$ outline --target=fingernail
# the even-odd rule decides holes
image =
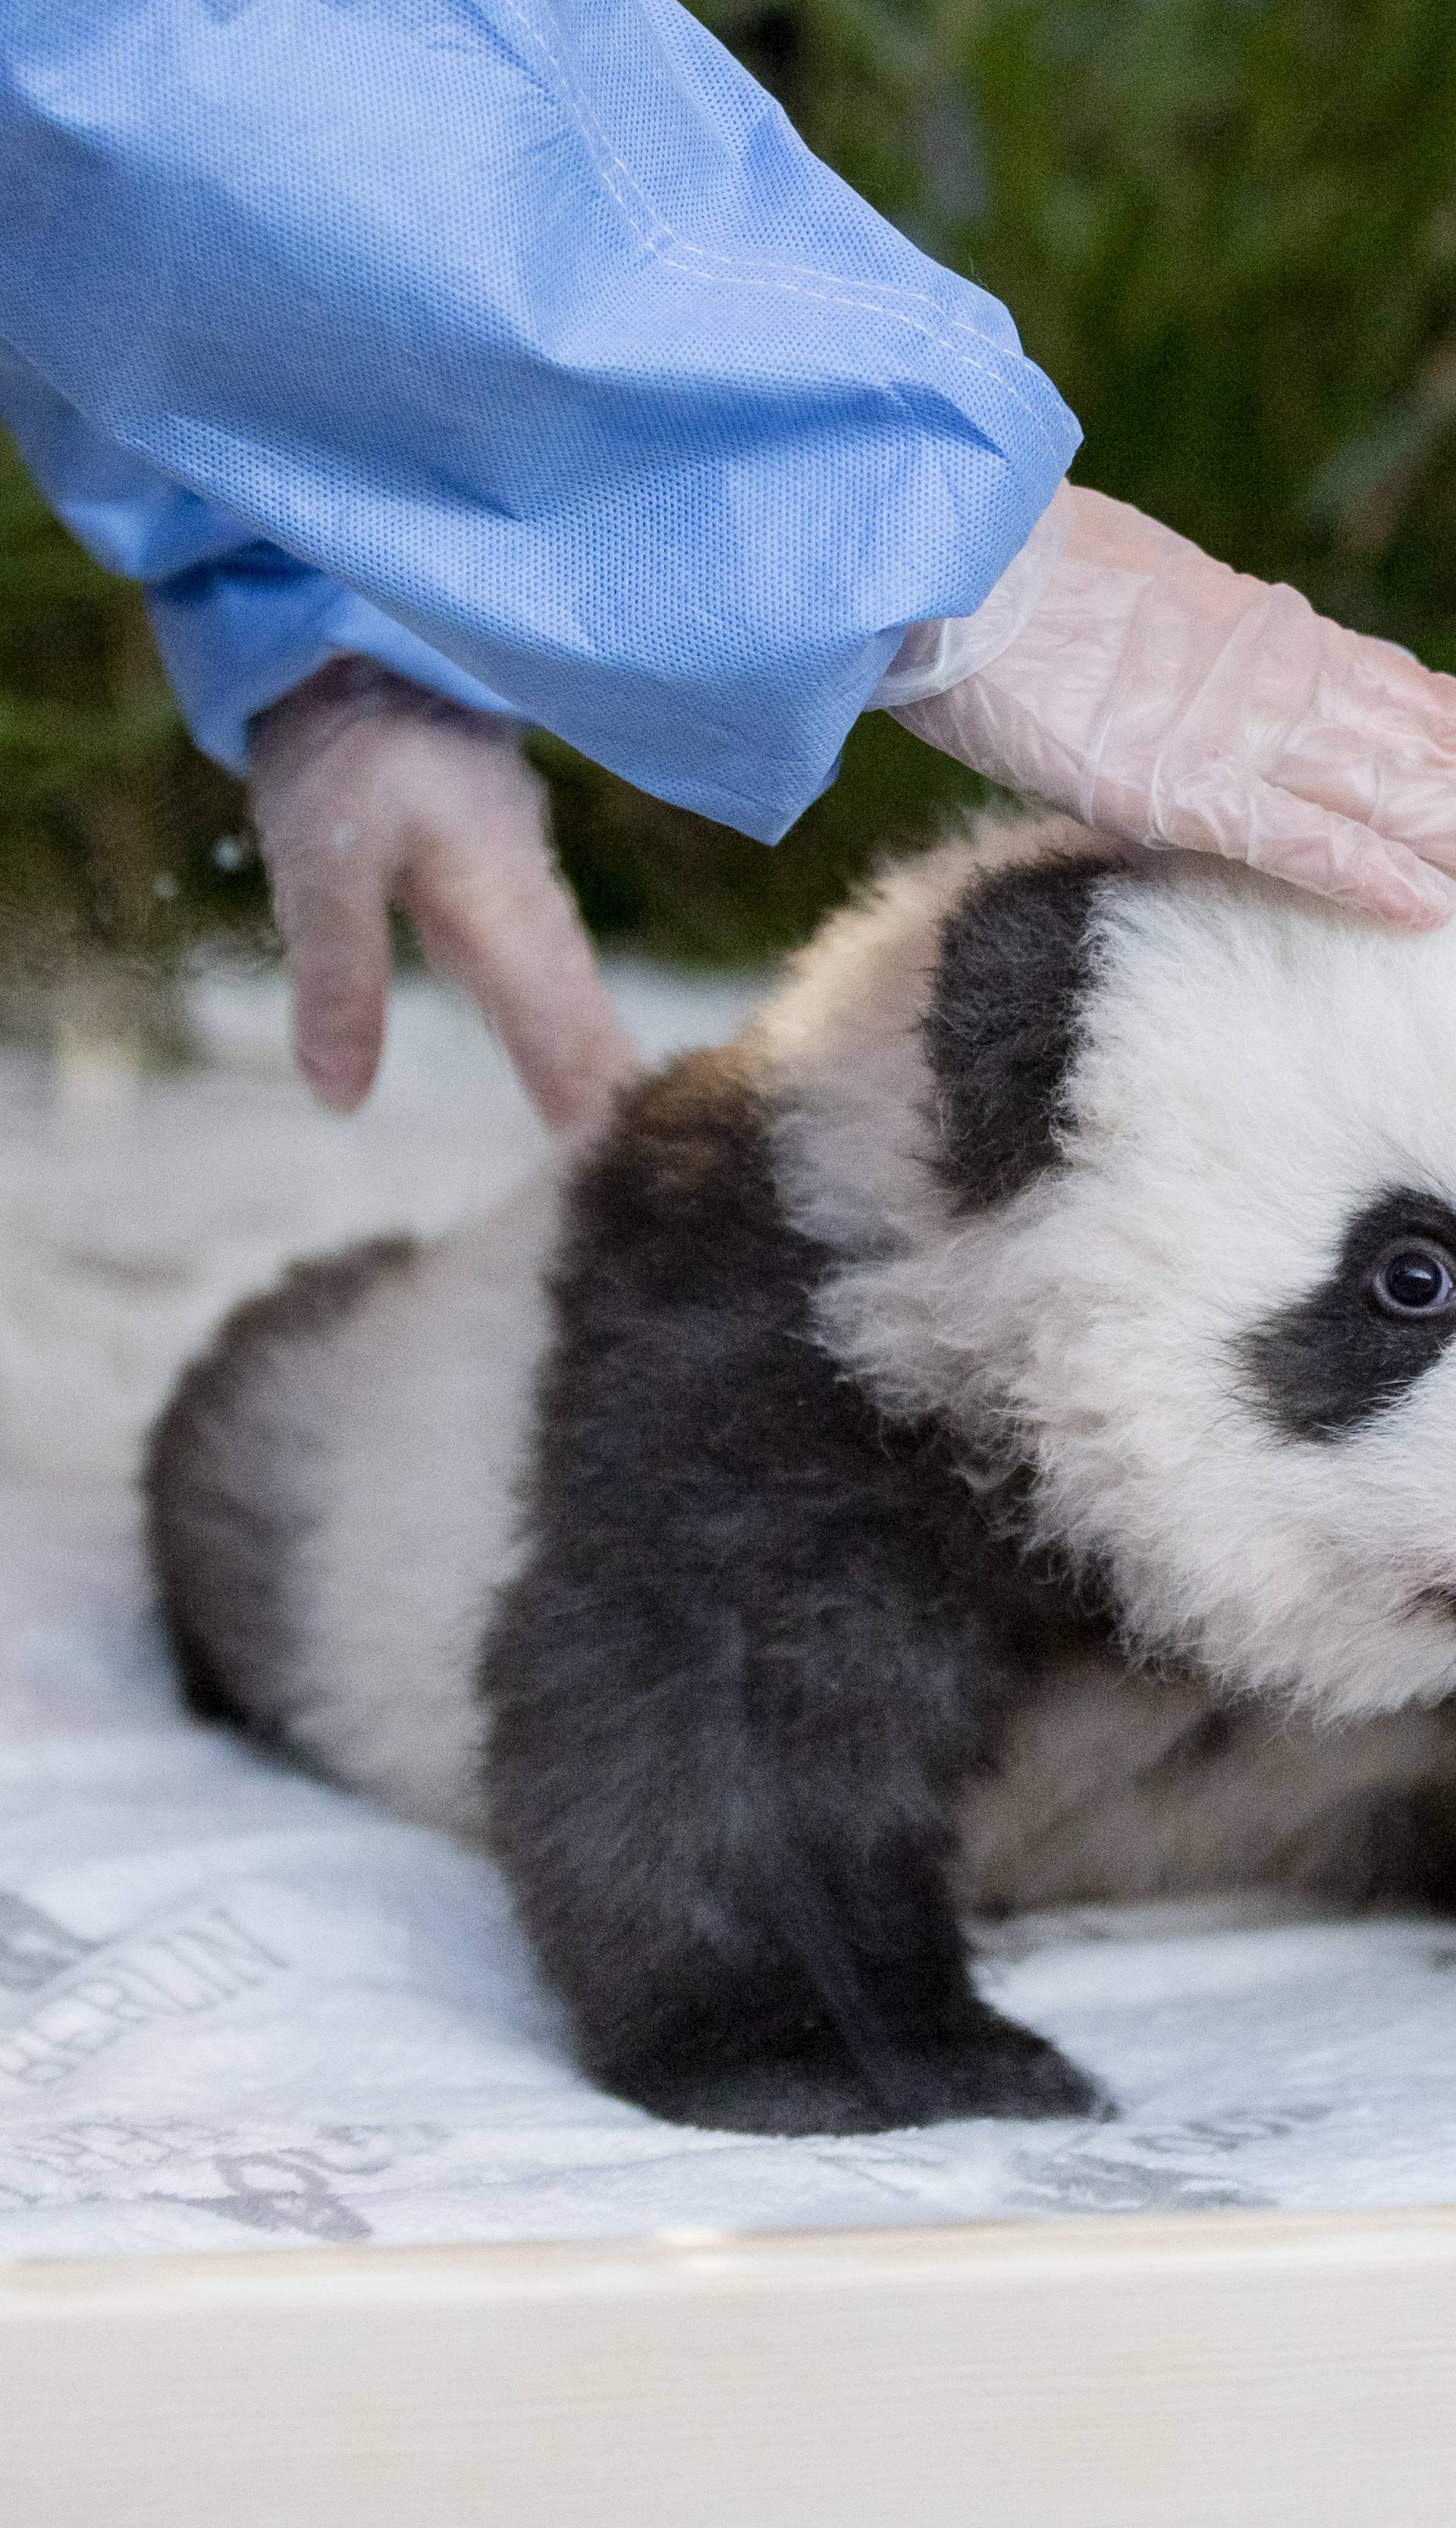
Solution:
[[[1446,926],[1456,912],[1456,898],[1446,900],[1429,895],[1425,891],[1412,888],[1406,896],[1375,908],[1386,918],[1396,920],[1414,929],[1430,930]]]
[[[1432,869],[1412,889],[1426,912],[1428,921],[1433,925],[1445,924],[1456,913],[1456,884],[1443,872]]]
[[[342,1114],[355,1111],[368,1091],[369,1080],[360,1077],[357,1067],[333,1057],[313,1053],[300,1047],[296,1055],[298,1067],[316,1097],[332,1111]]]

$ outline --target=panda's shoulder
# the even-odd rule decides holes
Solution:
[[[743,1044],[684,1055],[625,1093],[608,1135],[577,1170],[569,1192],[559,1281],[626,1274],[661,1288],[662,1296],[689,1285],[743,1279],[746,1271],[773,1272],[799,1245],[782,1215],[774,1185],[769,1143],[769,1101],[762,1073]]]

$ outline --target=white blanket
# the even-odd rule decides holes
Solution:
[[[349,1127],[312,1116],[286,1080],[276,1001],[222,992],[212,1010],[221,1066],[181,1080],[67,1091],[58,1117],[40,1071],[9,1056],[0,1137],[0,2254],[341,2241],[564,2238],[659,2230],[894,2223],[1084,2209],[1423,2204],[1456,2192],[1456,1927],[1419,1919],[1341,1923],[1254,1909],[1084,1910],[988,1934],[986,1976],[997,1998],[1098,2073],[1122,2105],[1120,2121],[1096,2127],[972,2124],[862,2140],[779,2142],[685,2133],[601,2096],[575,2073],[488,1863],[269,1764],[181,1716],[148,1617],[131,1500],[118,1473],[176,1360],[227,1299],[265,1277],[283,1254],[390,1222],[437,1226],[527,1167],[536,1138],[456,1014],[430,994],[411,1000],[381,1106]],[[652,1040],[722,1030],[734,997],[670,995],[641,976],[627,979],[628,1006]]]

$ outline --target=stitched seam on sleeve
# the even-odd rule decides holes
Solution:
[[[510,15],[552,69],[559,96],[581,137],[602,183],[640,242],[665,268],[735,287],[774,290],[878,315],[922,337],[953,358],[992,379],[1020,408],[1060,462],[1062,450],[1045,416],[1018,387],[1010,371],[1016,366],[1030,366],[1023,353],[1013,353],[966,320],[944,315],[929,292],[899,282],[856,283],[843,275],[798,264],[754,271],[748,259],[699,245],[677,234],[650,203],[638,178],[611,146],[578,77],[551,45],[515,0],[504,0]],[[886,292],[917,301],[939,319],[934,323],[886,302]],[[961,333],[993,356],[989,359],[962,350],[949,337]],[[702,268],[714,262],[723,268],[716,272]]]

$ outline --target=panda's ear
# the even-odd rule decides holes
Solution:
[[[1114,873],[1126,874],[1125,861],[1102,859],[1052,862],[1008,870],[973,886],[945,922],[924,1023],[926,1052],[934,1081],[935,1171],[963,1204],[975,1207],[1009,1198],[1052,1163],[1066,1079],[1077,1046],[1080,1013],[1091,979],[1091,923],[1098,888]]]

